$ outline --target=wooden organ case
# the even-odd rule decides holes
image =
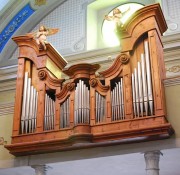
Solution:
[[[163,49],[161,39],[161,35],[166,31],[167,26],[161,10],[159,4],[154,4],[138,10],[118,32],[121,42],[122,49],[119,55],[108,69],[95,74],[100,66],[97,64],[88,64],[84,63],[73,65],[68,68],[64,68],[67,63],[50,44],[47,44],[47,50],[40,50],[34,39],[28,36],[22,36],[14,37],[13,40],[18,44],[19,48],[18,71],[17,78],[14,121],[13,127],[12,144],[4,146],[14,155],[18,156],[65,150],[85,148],[107,145],[138,141],[159,139],[166,138],[173,134],[173,130],[166,118],[164,91],[163,81],[165,78],[165,69],[163,59]],[[65,74],[69,76],[69,80],[61,79],[59,75],[61,71]]]

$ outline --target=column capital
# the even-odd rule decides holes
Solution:
[[[158,150],[153,150],[155,151],[149,151],[144,153],[145,160],[146,164],[146,169],[147,175],[159,175],[159,165],[160,155],[164,155]]]
[[[53,168],[47,165],[33,165],[31,166],[34,170],[35,168],[35,171],[36,175],[47,175],[47,171],[50,169],[51,169]]]

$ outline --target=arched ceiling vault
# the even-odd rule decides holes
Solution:
[[[12,56],[17,47],[15,43],[11,39],[13,36],[22,35],[29,32],[47,15],[53,10],[61,4],[67,0],[40,0],[42,1],[34,0],[10,0],[0,12],[0,63],[0,67],[2,67],[17,64],[17,59],[10,59]]]

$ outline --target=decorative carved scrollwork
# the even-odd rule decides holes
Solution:
[[[42,70],[41,69],[38,73],[38,76],[40,80],[42,80],[46,79],[47,75],[46,71]]]
[[[97,84],[97,79],[93,78],[89,80],[89,83],[91,87],[95,87]]]
[[[80,51],[84,50],[85,46],[85,39],[83,38],[81,38],[78,42],[74,44],[74,47],[73,47],[75,51]]]
[[[127,64],[129,61],[130,57],[126,54],[122,53],[124,54],[120,54],[119,57],[122,64]]]
[[[72,91],[75,87],[75,83],[69,83],[67,86],[68,91]]]
[[[166,68],[166,71],[169,72],[177,73],[180,72],[180,65],[176,65],[169,68]]]

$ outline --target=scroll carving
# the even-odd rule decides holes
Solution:
[[[93,78],[89,80],[90,86],[92,87],[96,87],[97,85],[97,79]]]
[[[68,84],[67,85],[67,90],[70,91],[74,90],[75,86],[75,83],[70,83]]]
[[[129,55],[125,54],[121,54],[119,55],[120,61],[122,64],[127,64],[128,63],[130,58]]]
[[[110,86],[108,85],[105,86],[101,84],[101,83],[98,79],[94,78],[93,78],[89,80],[89,83],[91,87],[96,89],[101,95],[106,95],[107,91],[109,90]]]
[[[40,80],[45,80],[47,78],[47,74],[46,71],[42,70],[41,69],[38,73],[38,76]]]

